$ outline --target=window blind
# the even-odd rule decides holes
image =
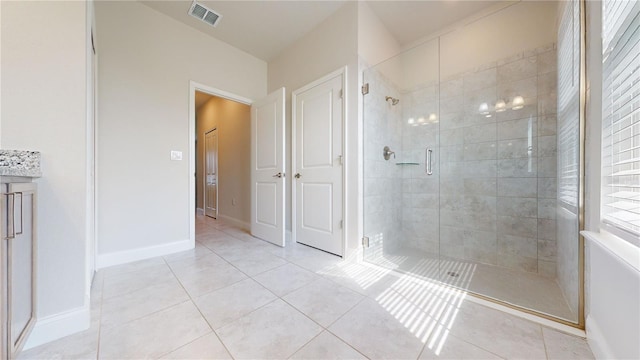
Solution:
[[[602,221],[618,230],[622,230],[620,235],[627,239],[640,239],[640,2],[624,0],[603,1],[603,112],[602,145]]]
[[[558,40],[558,111],[557,115],[558,127],[558,196],[559,204],[571,212],[577,214],[578,210],[578,204],[580,165],[580,62],[580,1],[567,1],[560,4],[560,10]]]

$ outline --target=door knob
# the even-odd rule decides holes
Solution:
[[[297,173],[293,176],[297,179],[299,179],[301,176],[301,174],[299,173]]]
[[[280,178],[284,177],[284,173],[278,172],[280,173],[278,173],[272,176],[275,177]]]

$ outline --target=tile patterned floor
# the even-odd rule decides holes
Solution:
[[[89,330],[22,352],[20,359],[134,359],[150,358],[173,359],[376,359],[498,359],[502,358],[553,359],[592,359],[593,355],[585,341],[469,301],[466,293],[368,264],[341,260],[336,257],[302,245],[293,244],[280,248],[254,238],[241,230],[217,220],[197,217],[196,249],[180,253],[101,270],[97,273],[92,292],[92,324]]]

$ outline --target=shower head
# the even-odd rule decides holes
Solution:
[[[399,99],[388,96],[386,96],[385,99],[385,101],[390,102],[390,104],[394,106],[398,104],[400,100]]]

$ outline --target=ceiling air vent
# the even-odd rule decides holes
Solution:
[[[222,16],[214,11],[194,1],[191,6],[189,10],[189,15],[190,15],[202,21],[207,23],[212,26],[216,27],[218,23]]]

